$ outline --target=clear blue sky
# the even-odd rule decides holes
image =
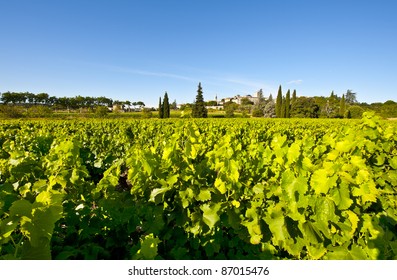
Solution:
[[[324,1],[300,0],[239,0],[157,0],[126,1],[118,0],[58,0],[0,0],[0,92],[13,91],[45,92],[57,96],[106,96],[116,100],[144,101],[149,106],[157,107],[159,97],[167,91],[171,100],[181,103],[194,101],[198,83],[202,83],[205,100],[238,95],[253,94],[262,87],[265,96],[276,95],[278,86],[282,85],[283,91],[296,89],[298,96],[329,96],[333,89],[338,96],[350,89],[357,93],[357,101],[371,103],[397,99],[397,1],[391,0],[368,1],[330,0]]]

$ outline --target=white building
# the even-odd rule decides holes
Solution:
[[[241,105],[242,101],[242,99],[246,99],[245,98],[254,103],[254,104],[258,102],[260,93],[259,94],[259,90],[256,94],[256,96],[248,95],[240,96],[242,95],[237,95],[233,97],[228,97],[223,99],[224,103],[231,102],[233,102],[239,105]]]

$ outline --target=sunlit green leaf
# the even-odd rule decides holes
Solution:
[[[218,212],[220,210],[221,206],[221,204],[219,203],[212,203],[208,204],[205,204],[200,207],[203,213],[203,221],[211,230],[215,225],[220,219]]]
[[[202,201],[206,201],[211,199],[211,192],[207,189],[201,189],[199,194],[197,198],[197,200]]]

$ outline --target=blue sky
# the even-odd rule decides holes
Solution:
[[[238,95],[253,94],[262,87],[265,96],[276,95],[278,86],[282,85],[283,91],[297,89],[297,96],[329,96],[332,90],[340,96],[349,89],[357,93],[357,101],[371,103],[397,99],[396,81],[397,75],[397,1],[391,0],[368,1],[330,0],[326,1],[250,0],[235,1],[231,0],[143,0],[139,1],[105,0],[50,0],[0,0],[0,92],[13,91],[45,92],[57,96],[106,96],[116,100],[142,101],[155,108],[166,90],[172,102],[175,98],[178,103],[194,102],[198,83],[201,81],[205,100]]]

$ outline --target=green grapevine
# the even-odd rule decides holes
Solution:
[[[363,120],[239,119],[132,120],[0,121],[0,258],[5,259],[356,259],[397,259],[397,125],[393,122],[382,121],[372,113],[365,113]]]

